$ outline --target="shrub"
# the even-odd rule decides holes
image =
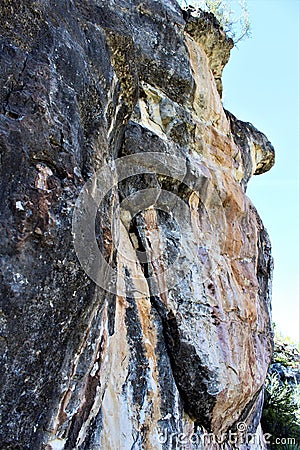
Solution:
[[[268,374],[265,384],[265,398],[261,424],[264,433],[271,433],[273,440],[276,438],[295,439],[295,444],[271,444],[269,449],[286,450],[291,448],[296,449],[300,449],[300,397],[299,386],[295,385],[292,385],[286,381],[282,381],[278,373],[268,373]]]

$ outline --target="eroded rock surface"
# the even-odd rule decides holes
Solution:
[[[0,128],[1,132],[1,340],[1,448],[38,450],[105,449],[235,448],[227,433],[241,431],[241,426],[256,437],[253,444],[238,444],[238,448],[264,448],[260,424],[263,385],[272,352],[270,309],[271,246],[267,234],[255,209],[244,192],[249,176],[267,171],[274,163],[274,151],[267,139],[250,124],[244,124],[222,109],[220,76],[232,44],[211,17],[201,14],[195,19],[182,12],[175,1],[133,0],[22,2],[2,1],[1,30]],[[74,206],[83,186],[104,164],[111,168],[114,181],[90,227],[79,232],[72,222]],[[77,238],[84,252],[93,228],[100,251],[118,276],[110,293],[95,284],[80,265],[73,243]],[[151,155],[147,174],[137,163],[123,167],[130,177],[122,180],[122,164],[116,172],[116,159],[140,153]],[[128,197],[135,206],[140,202],[147,208],[132,211]]]

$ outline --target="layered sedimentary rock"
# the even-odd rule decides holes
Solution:
[[[175,0],[46,1],[2,1],[1,28],[1,256],[1,449],[106,449],[264,448],[260,423],[263,385],[272,352],[270,309],[271,248],[267,233],[245,191],[248,179],[269,169],[274,162],[274,151],[267,138],[250,124],[241,122],[223,109],[221,98],[221,74],[233,43],[209,14],[181,10]],[[230,433],[253,435],[252,444],[230,442]]]

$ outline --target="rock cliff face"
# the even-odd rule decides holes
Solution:
[[[272,335],[270,317],[270,282],[272,267],[269,238],[253,205],[244,193],[251,174],[261,174],[274,164],[274,151],[267,138],[248,123],[241,122],[223,109],[221,98],[221,74],[232,44],[210,14],[183,12],[174,0],[121,0],[25,1],[3,0],[1,16],[1,87],[0,91],[1,169],[1,338],[1,449],[53,450],[219,448],[264,448],[260,424],[262,388],[272,353]],[[246,434],[252,435],[252,443],[246,444]]]

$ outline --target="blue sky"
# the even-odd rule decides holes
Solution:
[[[230,61],[224,70],[223,79],[223,105],[240,119],[249,122],[266,134],[274,146],[276,153],[276,164],[270,172],[251,178],[247,193],[257,208],[271,237],[275,267],[273,285],[273,320],[283,334],[291,337],[295,341],[299,341],[299,0],[247,0],[253,37],[240,42],[232,52]]]

